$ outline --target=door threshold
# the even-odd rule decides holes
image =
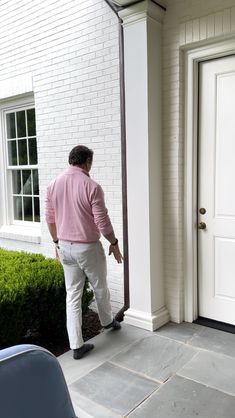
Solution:
[[[210,319],[202,317],[198,317],[197,319],[192,322],[203,326],[212,328],[226,332],[230,333],[235,334],[235,326],[230,324],[225,323]]]

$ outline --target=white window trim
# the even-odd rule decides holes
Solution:
[[[198,72],[199,62],[235,54],[235,39],[228,39],[220,42],[208,43],[198,47],[188,49],[187,47],[181,48],[185,53],[185,152],[184,160],[185,162],[184,171],[185,175],[184,180],[185,195],[184,210],[184,254],[185,258],[184,269],[184,308],[185,306],[184,320],[188,322],[193,322],[198,316],[198,300],[197,287],[198,283],[197,272],[197,179],[198,175],[197,168],[197,156],[198,140],[197,136],[198,104]]]
[[[22,221],[13,221],[13,215],[9,197],[11,190],[11,184],[10,177],[8,174],[9,168],[7,164],[7,158],[8,154],[7,149],[5,118],[5,114],[10,111],[16,110],[22,108],[35,107],[33,96],[30,94],[19,99],[11,100],[9,98],[1,102],[0,107],[0,150],[0,166],[1,164],[3,174],[0,179],[0,201],[2,202],[0,214],[0,238],[16,240],[34,243],[41,243],[41,227],[40,223],[34,223]],[[29,170],[33,167],[35,168],[35,166],[29,166]],[[17,169],[14,165],[13,169]]]
[[[17,225],[5,225],[0,228],[0,238],[8,239],[12,240],[16,240],[25,242],[29,242],[33,243],[38,244],[41,242],[41,229],[39,224],[37,227]]]

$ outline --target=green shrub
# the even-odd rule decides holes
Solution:
[[[54,259],[49,259],[39,254],[30,254],[22,252],[11,251],[0,249],[0,347],[3,347],[19,343],[28,330],[33,330],[38,332],[42,335],[55,339],[66,335],[66,310],[65,301],[66,295],[64,281],[63,269],[60,263]],[[93,293],[89,288],[86,281],[82,303],[83,312],[86,311],[93,297]]]

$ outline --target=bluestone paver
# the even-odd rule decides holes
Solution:
[[[122,418],[126,417],[135,418],[235,418],[235,335],[198,325],[185,323],[179,324],[170,323],[156,332],[152,332],[133,327],[124,323],[121,331],[101,333],[90,341],[95,344],[95,349],[82,359],[77,361],[73,360],[71,352],[65,353],[59,360],[65,375],[78,418]]]
[[[147,400],[143,403],[132,413],[127,417],[130,418],[203,418],[234,418],[235,414],[235,397],[228,395],[195,382],[176,376],[166,383],[155,393]]]
[[[88,341],[92,343],[96,346],[89,354],[83,357],[81,361],[76,361],[73,359],[71,350],[59,357],[59,361],[64,372],[67,383],[69,384],[81,377],[85,375],[90,371],[118,353],[124,348],[130,346],[134,342],[147,335],[151,335],[151,332],[138,328],[124,324],[123,323],[121,331],[114,331],[110,330],[103,332]]]
[[[163,382],[171,376],[196,354],[196,350],[193,348],[172,340],[156,335],[147,337],[140,340],[111,359],[114,363],[143,374],[158,381]]]
[[[206,327],[200,333],[195,335],[189,342],[190,345],[208,350],[213,351],[230,356],[235,357],[235,335],[233,334],[214,329]]]
[[[70,385],[70,389],[77,392],[77,394],[87,398],[89,409],[89,400],[105,407],[113,412],[122,416],[127,414],[153,392],[158,389],[159,384],[153,381],[149,380],[130,371],[109,363],[110,362],[106,362],[92,371],[82,378]]]
[[[78,418],[122,418],[122,415],[118,414],[103,406],[81,395],[82,394],[76,391],[77,390],[73,391],[70,387],[70,392],[73,402],[74,409],[76,414]]]
[[[201,351],[190,361],[180,370],[179,370],[177,374],[184,377],[189,378],[193,380],[206,385],[217,389],[235,396],[235,359],[231,357],[208,351]],[[235,416],[235,410],[234,412],[234,418]]]
[[[161,336],[165,336],[175,340],[178,341],[186,343],[187,342],[194,336],[200,333],[201,333],[204,328],[205,327],[197,324],[183,322],[180,324],[175,324],[170,322],[156,331],[154,333]]]

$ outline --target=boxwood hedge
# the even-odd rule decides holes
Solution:
[[[19,343],[28,330],[33,330],[38,332],[45,337],[56,338],[62,337],[66,335],[66,324],[65,291],[63,270],[61,265],[57,260],[47,258],[39,254],[31,254],[23,252],[9,251],[4,249],[0,249],[0,348]],[[86,311],[93,297],[93,293],[86,282],[82,302],[83,312]]]

